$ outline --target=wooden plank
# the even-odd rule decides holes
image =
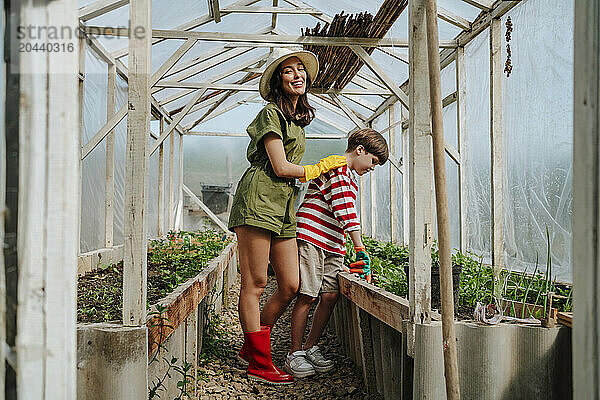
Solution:
[[[41,400],[50,396],[69,400],[76,399],[76,283],[80,164],[79,154],[78,47],[76,38],[62,40],[75,46],[74,52],[50,53],[24,52],[19,55],[20,62],[11,73],[19,74],[18,126],[14,126],[10,135],[18,135],[19,174],[18,179],[18,214],[11,217],[17,219],[18,276],[15,343],[16,355],[16,384],[19,399]],[[63,0],[49,3],[22,2],[15,4],[10,13],[26,26],[77,26],[76,1]],[[11,350],[3,341],[4,350]],[[13,362],[10,351],[6,356]]]
[[[467,117],[466,116],[466,71],[464,47],[458,47],[456,54],[456,64],[457,108],[457,128],[459,152],[461,155],[466,153],[465,133]],[[466,203],[467,199],[466,194],[466,185],[467,179],[465,166],[461,162],[458,166],[459,170],[459,208],[460,250],[463,254],[466,250]]]
[[[376,373],[374,359],[373,340],[371,330],[371,318],[369,314],[363,310],[355,306],[355,309],[358,314],[358,318],[360,322],[360,331],[362,347],[361,345],[363,360],[362,367],[364,385],[365,385],[369,394],[374,394],[377,392],[376,377]]]
[[[441,19],[455,26],[464,30],[471,30],[471,25],[470,21],[443,8],[438,6],[437,8],[438,16]]]
[[[370,319],[371,331],[372,337],[373,357],[376,389],[379,394],[383,395],[383,383],[382,385],[383,369],[384,367],[382,363],[381,352],[381,337],[380,339],[381,332],[380,332],[382,325],[381,321],[369,313]]]
[[[568,327],[572,328],[573,313],[571,312],[558,312],[557,315],[557,322]]]
[[[349,307],[354,340],[353,345],[355,356],[355,364],[359,369],[364,370],[365,363],[364,362],[364,347],[360,327],[360,323],[359,308],[353,303],[349,302]]]
[[[392,340],[392,335],[394,330],[389,327],[384,325],[380,330],[381,350],[381,355],[382,365],[386,366],[382,372],[382,386],[384,399],[389,400],[400,398],[398,397],[393,397],[394,391],[394,382],[392,378],[392,347],[394,344]]]
[[[300,8],[278,7],[255,6],[235,7],[230,7],[227,8],[227,10],[232,13],[249,13],[253,14],[258,13],[286,14],[297,15],[305,14],[314,15],[320,15],[323,13],[315,8]]]
[[[183,186],[184,188],[183,179],[183,167],[184,163],[183,140],[183,135],[179,135],[179,163],[178,170],[179,174],[178,189],[178,195],[179,199],[178,206],[178,213],[177,218],[179,218],[179,223],[176,224],[176,229],[181,230],[183,223]]]
[[[409,58],[407,53],[401,53],[397,52],[394,48],[382,48],[378,47],[377,50],[381,51],[381,52],[390,56],[406,64],[410,63],[409,62]]]
[[[166,60],[152,76],[151,81],[151,86],[153,86],[185,55],[194,45],[196,41],[192,39],[188,39]]]
[[[350,46],[373,47],[386,47],[407,48],[409,44],[407,39],[389,38],[347,37],[327,37],[305,36],[283,35],[270,35],[235,33],[213,32],[203,32],[179,30],[174,30],[152,29],[152,38],[169,39],[193,39],[206,41],[260,43],[309,45],[324,46]],[[129,37],[130,33],[128,28],[103,26],[85,26],[85,32],[92,35]],[[439,45],[440,48],[456,48],[457,44],[455,40],[440,40]]]
[[[409,132],[409,127],[402,125],[402,158],[404,161],[404,172],[402,176],[402,194],[403,228],[403,238],[402,242],[405,246],[409,244],[410,230],[410,179],[408,171],[409,167],[406,164],[406,160],[410,160],[409,149],[410,149]],[[400,106],[401,115],[401,119],[404,120],[406,115],[408,112],[404,107]]]
[[[363,279],[347,273],[339,273],[338,278],[340,285],[340,292],[359,307],[388,325],[401,332],[402,326],[402,319],[409,319],[409,302],[407,299],[400,297],[368,283]],[[431,315],[433,320],[440,320],[441,318],[438,313],[432,311]]]
[[[337,94],[329,94],[330,97],[354,124],[359,128],[365,128],[367,127],[361,119],[347,106],[343,103]]]
[[[175,148],[174,139],[175,134],[170,136],[169,157],[169,182],[168,189],[169,193],[168,212],[168,229],[171,230],[174,228],[174,170],[174,146]]]
[[[191,30],[214,21],[213,18],[208,14],[193,19],[193,20],[184,23],[174,28],[177,30]],[[129,47],[124,47],[112,53],[113,57],[117,59],[125,56],[129,54]],[[255,3],[260,0],[241,0],[231,4],[230,6],[237,6],[250,5]],[[152,41],[152,45],[158,44],[165,39],[157,39]],[[228,12],[227,13],[226,9],[221,9],[221,16],[225,16]]]
[[[503,63],[501,51],[502,43],[502,27],[500,19],[492,19],[490,26],[490,111],[491,119],[490,123],[491,147],[491,193],[492,245],[492,261],[494,272],[494,293],[498,298],[501,296],[502,284],[499,280],[500,272],[504,264],[503,255],[503,181],[504,177],[503,164],[503,132],[502,91]]]
[[[151,4],[144,0],[130,0],[131,26],[143,30],[146,35],[135,35],[129,39],[130,50],[128,91],[127,146],[125,176],[124,245],[123,300],[123,325],[128,326],[142,326],[146,319],[147,275],[147,246],[145,212],[145,199],[146,171],[148,156],[147,149],[147,135],[150,130],[151,103],[150,101],[151,49],[149,32],[151,28]]]
[[[164,205],[164,142],[159,146],[158,171],[158,207],[157,230],[158,236],[163,236]],[[160,118],[159,123],[159,129],[161,133],[164,129],[164,118]]]
[[[109,248],[113,246],[114,224],[114,143],[115,139],[114,130],[107,132],[106,147],[106,160],[105,183],[105,247]],[[108,80],[107,85],[108,89],[107,100],[107,121],[115,114],[116,102],[116,66],[113,64],[108,66]]]
[[[198,386],[197,383],[197,368],[199,356],[197,352],[197,345],[198,339],[197,335],[198,327],[198,313],[193,309],[185,320],[185,348],[184,353],[186,362],[192,366],[187,374],[191,375],[190,380],[185,386],[185,392],[194,397]]]
[[[391,333],[391,340],[392,344],[390,347],[390,361],[391,379],[392,383],[391,388],[391,399],[401,399],[402,397],[403,386],[402,375],[402,366],[403,362],[402,357],[402,333],[394,330]]]
[[[104,14],[111,11],[115,10],[128,4],[130,0],[100,0],[95,2],[79,8],[78,11],[78,17],[80,21],[86,21],[94,18]]]
[[[231,243],[223,251],[220,256],[210,262],[208,266],[201,271],[196,277],[191,278],[181,285],[173,292],[156,303],[168,307],[162,318],[167,318],[169,326],[161,325],[161,320],[155,315],[149,314],[145,323],[148,328],[148,354],[151,356],[156,350],[159,344],[167,340],[171,334],[181,326],[191,313],[196,311],[201,301],[208,296],[222,274],[225,267],[228,254],[234,250],[236,243]]]
[[[390,162],[389,169],[389,185],[390,205],[389,210],[390,214],[389,218],[390,234],[390,238],[393,243],[397,243],[397,230],[396,225],[398,209],[397,208],[397,200],[396,173],[395,167]],[[396,130],[392,127],[389,131],[389,148],[390,158],[396,158],[395,150],[396,146]],[[394,105],[391,105],[388,110],[388,126],[393,127],[396,122],[395,119],[395,112]]]
[[[431,296],[430,292],[431,248],[433,241],[432,233],[433,227],[433,214],[432,197],[433,191],[432,172],[432,140],[430,132],[430,118],[428,72],[425,17],[425,0],[414,0],[409,15],[409,29],[412,39],[409,51],[411,62],[409,67],[411,79],[409,83],[410,102],[409,127],[409,211],[409,292],[410,314],[409,319],[414,322],[428,323],[431,319]],[[401,325],[397,325],[397,329],[401,330]]]
[[[375,61],[361,46],[357,45],[349,45],[348,47],[356,54],[361,58],[361,59],[367,66],[404,105],[408,107],[409,100],[407,95],[399,88],[398,84],[393,81],[379,66]]]
[[[464,2],[480,9],[484,11],[488,11],[491,10],[493,3],[492,1],[484,0],[461,0]]]
[[[126,104],[124,104],[106,123],[81,149],[81,158],[82,160],[97,147],[100,143],[109,133],[113,132],[114,128],[124,119],[128,112]]]
[[[196,94],[193,96],[191,101],[186,105],[182,111],[175,116],[173,120],[165,130],[160,136],[154,143],[149,153],[150,157],[154,153],[167,137],[173,132],[175,128],[183,119],[189,112],[193,105],[195,105],[199,99],[203,96],[206,91],[206,89],[202,90],[198,90]]]

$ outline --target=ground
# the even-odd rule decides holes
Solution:
[[[237,282],[231,289],[228,306],[222,312],[219,328],[224,332],[222,336],[228,349],[224,359],[199,367],[198,373],[203,379],[199,379],[199,399],[307,399],[323,400],[334,399],[378,400],[383,398],[379,394],[371,395],[367,393],[360,370],[357,370],[351,360],[343,354],[341,344],[337,341],[334,329],[327,329],[321,340],[320,345],[327,357],[335,361],[336,367],[333,371],[302,379],[296,379],[292,385],[284,386],[273,386],[250,381],[246,377],[246,369],[237,358],[237,354],[243,342],[243,337],[238,318],[237,307],[239,288],[239,276]],[[293,302],[274,327],[271,338],[274,364],[282,368],[290,343],[290,318]],[[261,299],[262,305],[276,288],[276,280],[270,275],[267,287]]]

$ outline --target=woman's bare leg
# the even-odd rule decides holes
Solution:
[[[271,243],[270,256],[271,264],[275,272],[278,286],[263,308],[260,320],[261,324],[273,325],[285,310],[296,295],[299,287],[299,269],[298,252],[296,238],[290,238],[288,239],[273,239]]]
[[[241,276],[241,285],[238,306],[239,317],[243,332],[256,332],[260,330],[260,314],[259,299],[266,285],[267,279],[267,266],[269,258],[269,253],[271,245],[271,233],[264,229],[248,226],[242,226],[234,228],[238,241],[239,261]]]

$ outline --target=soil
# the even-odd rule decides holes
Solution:
[[[327,328],[322,337],[319,345],[326,357],[335,361],[336,368],[330,372],[296,380],[293,384],[286,386],[275,386],[249,381],[246,377],[246,368],[237,358],[237,354],[243,342],[243,337],[238,318],[237,304],[239,291],[239,275],[236,284],[230,289],[232,297],[227,308],[222,311],[218,329],[222,331],[228,353],[225,358],[207,363],[198,367],[198,399],[204,400],[253,399],[305,399],[326,400],[331,399],[384,400],[381,395],[368,393],[362,380],[362,375],[350,359],[343,354],[342,347],[333,329]],[[293,302],[276,324],[271,334],[273,361],[276,366],[283,367],[290,343],[290,320]],[[267,286],[261,298],[261,308],[277,287],[275,277],[269,276]],[[310,325],[311,315],[307,329]]]

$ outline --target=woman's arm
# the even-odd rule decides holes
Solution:
[[[275,133],[269,133],[264,136],[263,140],[265,148],[271,164],[276,175],[281,178],[303,178],[305,175],[305,171],[303,167],[289,162],[286,158],[283,142]]]

